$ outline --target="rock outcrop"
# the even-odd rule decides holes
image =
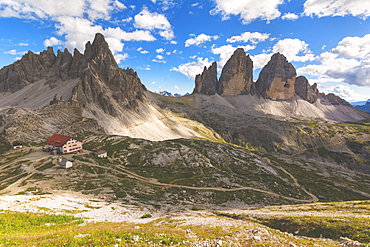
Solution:
[[[319,96],[322,102],[325,103],[329,103],[333,105],[340,105],[351,106],[347,101],[332,93],[327,94],[323,93],[319,93]]]
[[[86,64],[86,68],[82,70],[80,78],[82,79],[73,91],[71,99],[78,102],[85,107],[89,104],[94,104],[100,107],[104,112],[114,116],[118,116],[117,107],[115,106],[123,107],[127,109],[136,109],[138,106],[138,101],[143,101],[145,88],[142,84],[136,72],[131,69],[123,69],[119,68],[109,47],[102,34],[96,34],[95,39],[91,45],[89,41],[86,45],[84,55],[76,54],[79,61],[79,63],[73,63],[73,72],[79,74],[81,70],[76,67]]]
[[[252,90],[253,82],[253,63],[250,57],[245,52],[243,48],[238,48],[227,62],[223,68],[221,74],[217,91],[219,95],[224,96],[233,96],[245,94],[254,93],[254,90]]]
[[[96,34],[95,38],[92,44],[89,42],[86,44],[84,54],[75,49],[73,57],[66,48],[63,52],[58,49],[56,57],[52,47],[48,47],[46,51],[36,54],[30,51],[18,61],[11,65],[7,66],[0,70],[0,93],[14,93],[29,85],[41,80],[45,80],[45,84],[52,88],[66,81],[76,79],[79,81],[67,101],[75,101],[80,105],[85,107],[89,104],[94,104],[113,116],[117,115],[116,106],[122,107],[128,109],[136,109],[138,105],[138,101],[143,101],[145,88],[136,73],[131,69],[123,69],[119,68],[109,47],[102,34]]]
[[[315,82],[311,87],[306,77],[302,76],[298,76],[296,79],[294,86],[296,94],[303,99],[311,103],[315,103],[317,101],[319,94],[318,87],[317,89],[317,85]]]
[[[211,66],[207,69],[207,67],[204,67],[202,74],[198,74],[195,79],[195,87],[193,93],[197,93],[207,95],[213,95],[217,93],[217,87],[218,83],[217,74],[217,63],[213,62]]]
[[[256,88],[261,95],[265,98],[276,100],[287,100],[293,98],[295,94],[294,86],[296,77],[296,71],[293,65],[287,61],[286,57],[279,53],[275,53],[271,58],[267,65],[260,71],[259,77],[256,83]]]

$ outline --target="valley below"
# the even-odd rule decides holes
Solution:
[[[79,154],[61,155],[65,158],[74,160],[72,169],[61,169],[57,164],[58,156],[41,151],[43,143],[26,144],[23,149],[2,151],[0,163],[1,185],[0,205],[2,222],[16,218],[15,222],[21,225],[36,217],[38,224],[26,233],[21,233],[10,225],[0,232],[4,237],[2,244],[9,246],[30,244],[34,246],[60,246],[67,242],[70,246],[92,246],[159,246],[163,245],[178,246],[339,246],[365,246],[369,241],[369,221],[370,175],[325,163],[308,162],[295,156],[269,153],[220,142],[201,140],[178,139],[159,142],[120,136],[90,134],[84,138],[84,150]],[[107,149],[109,156],[104,159],[93,156],[90,150]],[[47,218],[52,217],[74,217],[62,223]]]

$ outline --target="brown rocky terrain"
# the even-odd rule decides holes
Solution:
[[[125,69],[119,68],[102,34],[96,34],[94,41],[86,43],[84,54],[75,49],[73,56],[66,50],[62,52],[58,50],[56,57],[51,47],[39,54],[29,52],[18,61],[0,70],[0,110],[5,116],[9,107],[27,109],[23,112],[28,118],[33,119],[37,116],[42,115],[43,108],[53,104],[80,108],[79,118],[87,118],[94,119],[105,133],[125,135],[155,140],[159,140],[186,137],[201,137],[203,134],[194,130],[204,129],[208,133],[207,128],[198,123],[179,118],[168,112],[159,109],[146,95],[146,90],[135,71],[129,68]],[[49,122],[48,128],[54,131],[59,130],[55,122],[47,118],[44,122]],[[18,135],[10,138],[20,138],[23,130],[17,129]],[[6,123],[0,122],[0,128],[5,129]],[[59,115],[57,110],[54,115]],[[87,129],[87,125],[81,129]]]

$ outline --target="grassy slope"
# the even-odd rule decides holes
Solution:
[[[293,244],[299,246],[311,246],[315,245],[324,246],[335,246],[335,242],[329,240],[300,238],[267,228],[254,222],[229,219],[217,217],[224,222],[224,226],[200,225],[183,224],[183,220],[172,220],[169,218],[163,218],[144,224],[122,223],[87,223],[81,224],[82,220],[68,216],[56,215],[39,215],[28,213],[18,213],[6,211],[1,211],[0,216],[1,227],[0,228],[0,246],[194,246],[193,244],[202,244],[208,243],[207,246],[214,246],[221,241],[223,246],[234,246],[237,244],[244,246],[292,246]],[[266,228],[265,233],[256,233],[262,228]]]

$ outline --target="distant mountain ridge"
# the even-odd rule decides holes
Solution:
[[[256,82],[253,81],[253,62],[248,54],[246,54],[243,48],[237,48],[233,54],[222,69],[220,80],[217,76],[217,64],[215,61],[209,68],[205,67],[202,73],[196,76],[195,81],[195,86],[193,94],[213,95],[217,94],[221,96],[256,95],[266,99],[277,100],[293,100],[296,96],[313,104],[319,99],[333,105],[343,105],[350,106],[350,104],[343,99],[331,93],[327,95],[319,92],[316,82],[311,87],[306,77],[302,76],[297,76],[296,71],[293,65],[287,61],[286,57],[282,54],[278,53],[273,54],[270,61],[262,69]]]
[[[355,108],[360,110],[366,112],[370,113],[370,101],[368,101],[363,105],[356,105]]]
[[[189,93],[186,93],[183,95],[179,93],[172,93],[166,90],[162,90],[164,91],[159,91],[158,94],[165,96],[179,97],[189,95]]]

